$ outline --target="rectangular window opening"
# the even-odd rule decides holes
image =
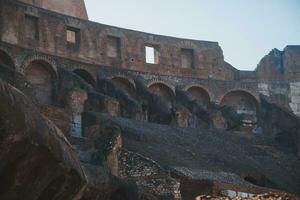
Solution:
[[[68,43],[72,44],[79,45],[80,35],[80,30],[76,28],[71,27],[67,27],[66,35],[67,39],[66,37]]]
[[[151,46],[145,46],[145,53],[146,59],[146,63],[151,64],[159,64],[159,55],[158,51],[155,47]]]
[[[25,15],[25,34],[26,38],[32,39],[34,40],[38,40],[39,38],[39,30],[38,21],[39,21],[38,17],[33,16],[29,15]]]
[[[108,36],[107,45],[107,56],[113,58],[119,58],[120,56],[120,52],[121,52],[120,48],[121,44],[120,42],[120,38],[111,36]]]
[[[194,69],[194,50],[192,49],[181,49],[181,62],[182,68],[190,68]]]

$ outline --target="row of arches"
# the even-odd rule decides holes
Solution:
[[[22,70],[28,83],[30,83],[30,93],[38,103],[48,105],[53,105],[53,101],[57,90],[56,85],[59,77],[58,76],[56,64],[49,59],[37,56],[33,56],[25,60],[23,64]],[[219,97],[221,105],[226,105],[234,109],[239,114],[244,114],[246,117],[246,121],[251,123],[256,120],[258,104],[257,98],[248,91],[239,90],[228,91],[224,96]],[[175,112],[174,116],[178,115],[173,103],[179,94],[176,94],[175,87],[165,81],[155,80],[148,83],[147,88],[153,93],[165,99],[168,104],[168,108],[172,113]],[[206,89],[199,85],[190,85],[182,89],[187,92],[192,99],[200,104],[204,108],[208,108],[211,101],[215,100],[214,96]],[[134,100],[137,96],[136,92],[137,90],[136,85],[134,80],[122,75],[108,77],[116,85],[126,94]],[[87,70],[81,68],[77,68],[71,71],[87,83],[94,87],[97,87],[97,82],[94,76]],[[72,123],[74,122],[74,130],[73,132],[79,135],[81,127],[81,112],[83,112],[83,108],[77,105],[75,106],[70,106],[73,114]],[[0,65],[10,68],[15,70],[14,62],[6,52],[0,50]],[[75,92],[70,102],[81,100],[79,104],[83,106],[87,96],[79,92]],[[147,105],[143,105],[143,115],[148,116]],[[229,121],[225,121],[221,127],[232,127]],[[187,120],[191,120],[189,116]],[[74,109],[77,112],[73,112]],[[78,107],[79,111],[76,110]]]
[[[248,125],[252,127],[257,120],[257,114],[259,101],[254,95],[247,91],[239,90],[233,90],[228,92],[220,98],[220,106],[227,106],[232,108],[239,114],[243,114],[243,119]],[[150,91],[163,98],[169,103],[170,108],[172,107],[171,102],[175,101],[176,96],[175,89],[171,87],[171,86],[160,81],[156,81],[148,84],[148,87]],[[212,99],[211,94],[205,89],[200,86],[194,85],[185,88],[184,90],[192,97],[192,100],[197,101],[204,109],[208,108]],[[128,94],[132,97],[136,96],[135,95],[135,85],[127,79],[122,77],[110,79],[113,81]]]
[[[23,71],[27,82],[30,83],[30,89],[33,96],[39,103],[51,105],[54,97],[55,83],[58,78],[57,69],[51,62],[46,59],[42,57],[34,57],[26,60],[23,66],[22,72]],[[15,70],[15,65],[13,60],[6,51],[0,50],[0,66],[8,68]],[[81,69],[76,69],[72,72],[76,74],[92,86],[96,86],[96,81],[90,73],[85,70]]]
[[[41,104],[51,104],[51,100],[53,97],[54,87],[54,83],[57,78],[56,68],[46,61],[37,59],[38,60],[33,60],[28,64],[24,70],[27,81],[30,82],[35,92],[35,97]],[[233,107],[238,113],[245,114],[252,114],[256,113],[258,101],[256,97],[249,92],[242,90],[236,90],[226,93],[220,100],[221,105],[227,105]],[[176,98],[175,90],[172,86],[162,81],[149,82],[148,87],[150,91],[162,97],[168,101],[172,101]],[[201,86],[193,85],[183,89],[188,92],[194,100],[198,101],[203,107],[207,107],[212,98],[208,91]],[[136,94],[136,86],[134,81],[126,77],[118,76],[110,77],[110,80],[120,87],[128,96],[135,98]],[[92,86],[96,86],[96,81],[92,75],[87,70],[81,69],[76,69],[72,71]],[[0,64],[10,68],[15,69],[14,63],[10,56],[4,51],[0,50]]]

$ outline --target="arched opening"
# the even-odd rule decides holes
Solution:
[[[202,106],[204,107],[202,108],[208,108],[210,101],[210,97],[207,91],[204,89],[200,87],[196,86],[193,86],[189,88],[188,87],[187,91],[192,97],[195,100]]]
[[[74,73],[80,77],[84,80],[89,84],[93,86],[97,85],[96,84],[96,82],[92,75],[87,71],[83,69],[77,69],[72,72]]]
[[[129,97],[134,98],[135,98],[136,92],[135,87],[133,83],[127,79],[122,77],[114,77],[110,79],[125,92]]]
[[[231,91],[224,96],[221,102],[221,105],[225,105],[230,107],[231,108],[238,114],[242,117],[242,121],[241,128],[242,126],[242,131],[250,132],[254,127],[257,121],[257,111],[258,103],[256,99],[253,95],[248,92],[244,91]]]
[[[14,63],[10,56],[5,52],[0,50],[0,65],[5,67],[9,67],[9,68],[13,69],[15,68]]]
[[[151,91],[157,95],[162,97],[169,102],[170,102],[174,101],[175,97],[175,95],[172,89],[168,86],[162,83],[154,83],[149,86],[150,91]]]
[[[231,91],[224,96],[221,102],[222,105],[226,105],[231,107],[234,108],[237,113],[240,114],[256,115],[258,102],[257,101],[255,97],[251,94],[247,92],[243,91]]]
[[[30,83],[32,88],[33,88],[34,97],[39,103],[44,104],[52,104],[53,96],[54,85],[54,81],[56,78],[56,74],[52,66],[48,63],[44,61],[40,60],[35,60],[37,61],[32,61],[25,70],[25,74],[26,80]]]

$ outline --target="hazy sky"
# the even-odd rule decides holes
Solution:
[[[105,24],[152,33],[199,40],[217,41],[222,48],[226,61],[238,69],[249,70],[253,70],[264,55],[274,48],[281,50],[287,45],[300,45],[300,0],[85,0],[90,20]]]

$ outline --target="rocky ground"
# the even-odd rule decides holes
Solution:
[[[153,197],[141,198],[137,198],[141,193],[135,183],[129,182],[112,175],[105,164],[106,160],[99,159],[99,155],[103,152],[96,148],[95,154],[98,162],[88,162],[80,157],[69,139],[60,130],[67,131],[59,126],[66,119],[50,120],[42,114],[30,97],[6,82],[0,79],[0,195],[0,199],[30,200],[35,199],[49,199],[65,200],[69,199],[96,200],[134,200],[138,199],[157,200]],[[123,142],[122,147],[133,153],[148,159],[158,164],[169,173],[171,169],[186,168],[190,170],[181,170],[175,174],[178,179],[183,178],[188,179],[186,188],[190,188],[189,182],[208,181],[213,184],[217,182],[240,186],[235,191],[245,191],[238,189],[242,188],[251,193],[261,193],[274,190],[265,187],[283,190],[287,192],[299,194],[300,182],[300,160],[289,152],[283,152],[274,142],[260,135],[246,135],[239,132],[210,129],[181,128],[174,126],[149,123],[123,118],[117,118],[95,112],[86,112],[91,126],[98,126],[92,121],[99,122],[102,126],[111,124],[108,128],[117,127]],[[295,200],[300,198],[285,194],[268,194],[246,198],[237,197],[232,199],[268,199]],[[248,174],[253,173],[258,179],[263,179],[263,184],[253,185],[243,178]],[[231,199],[225,197],[199,196],[197,200],[206,199]],[[98,146],[107,146],[103,134]],[[289,130],[297,121],[289,126],[279,127],[278,130]],[[282,115],[275,115],[279,117],[273,123],[289,118]],[[199,193],[199,187],[195,184],[194,189]],[[273,107],[266,107],[274,112]],[[105,134],[112,135],[107,130]],[[99,131],[94,133],[99,136]],[[282,136],[277,139],[282,141]]]
[[[280,188],[292,193],[299,193],[300,179],[299,181],[300,173],[299,169],[300,163],[299,159],[292,155],[282,153],[277,149],[269,144],[268,141],[261,137],[256,137],[235,132],[227,132],[218,130],[198,129],[181,128],[141,122],[122,118],[110,118],[107,116],[90,113],[103,122],[110,120],[121,128],[124,141],[124,147],[131,151],[136,152],[157,162],[166,168],[171,167],[185,167],[189,169],[199,169],[217,172],[227,172],[240,175],[244,172],[256,172],[260,175],[263,174],[268,181],[269,185],[263,185],[266,187],[274,185],[274,189]],[[213,180],[218,179],[219,176],[212,178],[208,178]]]

